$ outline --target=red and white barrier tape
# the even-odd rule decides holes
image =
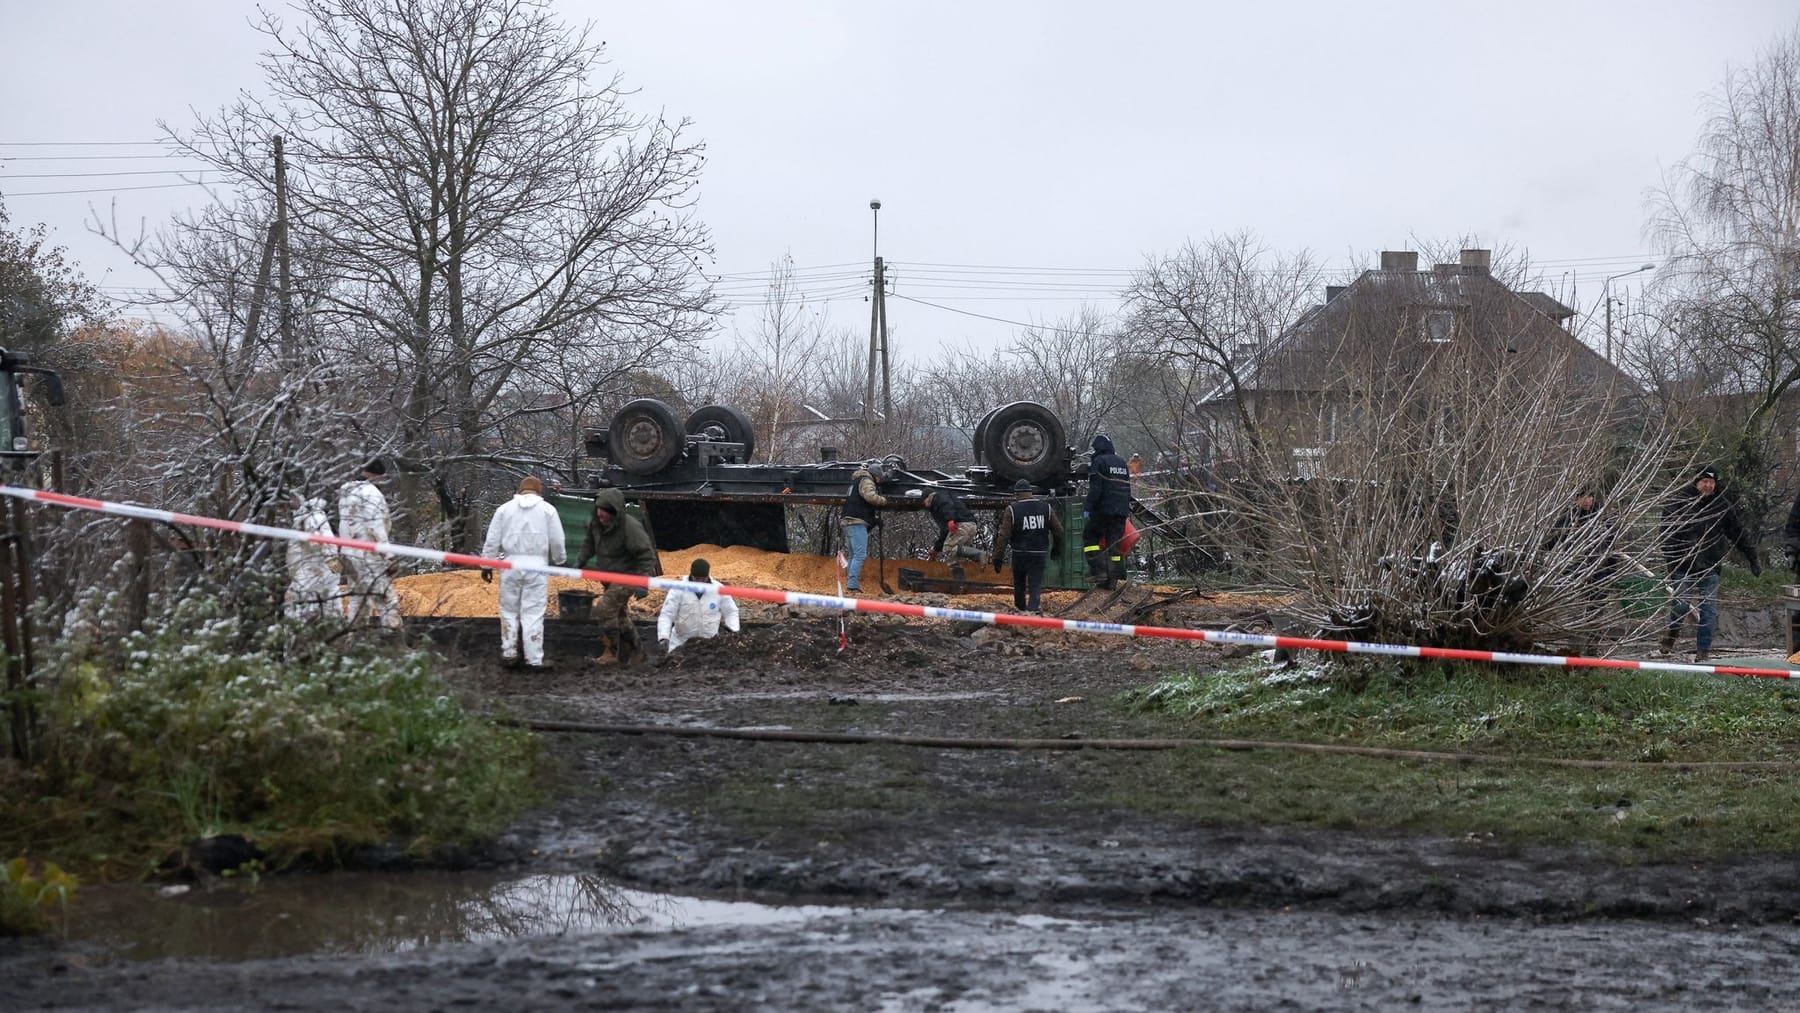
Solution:
[[[1783,679],[1795,678],[1794,670],[1532,654],[1266,635],[1003,614],[828,595],[723,585],[719,592],[732,597],[807,608],[864,612],[1073,632],[1187,640],[1271,648],[1304,649],[1344,653],[1526,665],[1663,671]],[[289,541],[307,541],[352,550],[418,559],[447,565],[492,569],[513,569],[596,582],[662,590],[700,591],[702,586],[682,580],[539,564],[525,564],[385,542],[371,542],[65,495],[30,488],[0,485],[0,494],[66,508],[208,528]]]

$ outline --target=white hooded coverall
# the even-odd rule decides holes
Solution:
[[[352,549],[341,550],[341,558],[347,566],[352,623],[373,622],[378,615],[381,625],[389,629],[401,629],[402,617],[398,595],[388,574],[389,560],[379,554]],[[359,479],[343,484],[339,493],[341,537],[376,542],[386,542],[389,538],[389,514],[386,499],[376,485],[366,480]]]
[[[516,564],[564,564],[566,557],[564,528],[558,511],[535,493],[519,493],[494,513],[480,555],[492,558],[502,557]],[[499,606],[503,660],[512,661],[519,659],[521,639],[525,663],[536,667],[544,664],[544,622],[547,600],[548,576],[542,573],[507,569],[500,571]]]
[[[712,586],[702,594],[675,589],[668,590],[658,620],[657,640],[667,642],[670,653],[688,640],[716,637],[721,625],[735,633],[740,627],[738,608],[733,598],[720,595],[717,580],[709,580]]]
[[[343,615],[339,597],[339,578],[329,567],[329,561],[339,555],[337,546],[293,540],[286,548],[286,562],[290,575],[290,583],[285,596],[285,612],[288,617],[298,619],[323,618],[334,614],[341,621]],[[304,499],[294,516],[293,528],[310,534],[332,536],[324,498]]]

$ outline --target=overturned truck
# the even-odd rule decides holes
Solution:
[[[584,452],[605,465],[582,473],[588,485],[618,487],[645,524],[659,550],[679,550],[702,544],[751,547],[774,552],[796,551],[789,537],[789,507],[816,506],[832,512],[842,505],[860,460],[840,460],[826,447],[812,463],[754,463],[755,437],[750,419],[731,405],[707,405],[682,418],[670,404],[642,397],[623,405],[606,428],[588,432]],[[1068,444],[1063,424],[1051,410],[1035,402],[1019,401],[989,411],[972,433],[975,464],[955,472],[913,466],[896,454],[881,459],[888,476],[882,492],[906,504],[908,491],[950,490],[973,509],[997,511],[1013,500],[1013,484],[1023,478],[1051,502],[1062,518],[1067,544],[1050,562],[1045,587],[1084,588],[1089,585],[1078,543],[1086,462]],[[593,490],[565,489],[554,498],[574,545],[578,543],[592,505]],[[835,551],[837,529],[834,512],[820,526],[819,543],[799,550],[828,555]]]

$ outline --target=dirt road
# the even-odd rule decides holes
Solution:
[[[1402,839],[1317,830],[1230,828],[1094,802],[1094,783],[1129,786],[1142,754],[948,749],[552,733],[546,739],[559,773],[554,798],[470,862],[525,874],[590,873],[641,890],[821,906],[757,924],[708,924],[450,943],[379,954],[268,959],[231,964],[185,961],[104,963],[93,951],[15,946],[0,968],[0,1008],[289,1008],[1058,1009],[1502,1007],[1685,1009],[1699,1004],[1765,1008],[1800,1005],[1800,979],[1787,970],[1800,946],[1800,876],[1787,856],[1702,866],[1620,866],[1580,852],[1506,851],[1480,840]],[[1218,663],[1217,651],[1198,645],[931,627],[878,617],[852,617],[849,651],[837,653],[837,618],[769,613],[739,637],[691,644],[656,665],[602,672],[568,661],[545,676],[489,668],[485,638],[453,654],[473,688],[512,716],[570,721],[1052,739],[1145,735],[1145,725],[1104,702],[1163,671]]]

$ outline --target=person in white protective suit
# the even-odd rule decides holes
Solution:
[[[379,623],[384,629],[397,630],[403,626],[399,598],[393,586],[394,562],[376,553],[344,548],[340,554],[349,586],[350,618],[354,625]],[[386,480],[386,465],[377,457],[363,466],[360,478],[343,484],[339,492],[340,537],[375,542],[389,541],[389,511],[387,502],[378,485]]]
[[[503,558],[515,564],[564,564],[566,557],[565,533],[558,510],[541,497],[542,485],[539,479],[529,476],[522,479],[514,497],[495,511],[480,555],[491,558]],[[544,648],[544,624],[547,601],[548,579],[546,574],[507,568],[500,575],[499,605],[502,663],[508,666],[519,664],[522,646],[524,664],[533,668],[548,668]],[[483,570],[483,580],[492,581],[492,570]]]
[[[290,541],[286,549],[286,564],[291,577],[284,601],[284,614],[293,619],[313,619],[334,616],[341,621],[343,616],[339,595],[339,577],[331,567],[331,561],[340,557],[337,546],[303,541]],[[314,535],[333,536],[323,497],[302,498],[292,522],[293,528]]]
[[[666,653],[671,653],[687,640],[712,638],[718,634],[721,625],[736,633],[740,628],[739,612],[734,598],[720,595],[718,582],[710,578],[710,565],[707,560],[698,558],[692,562],[687,578],[689,582],[710,585],[703,593],[673,589],[668,590],[659,616],[657,638]]]

